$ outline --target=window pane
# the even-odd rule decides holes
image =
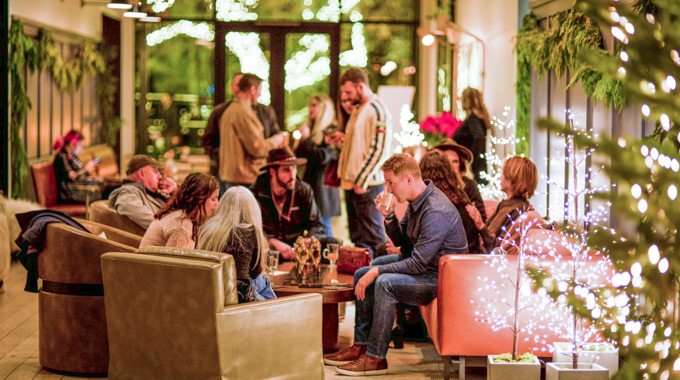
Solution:
[[[310,34],[292,33],[286,35],[286,63],[284,67],[285,71],[285,117],[287,129],[300,125],[306,120],[308,113],[308,103],[313,96],[320,94],[329,95],[330,87],[329,81],[330,71],[330,37],[325,34]]]
[[[198,138],[202,134],[208,117],[213,107],[214,83],[213,75],[214,45],[212,41],[212,24],[185,21],[156,24],[147,24],[143,27],[146,31],[146,48],[147,94],[145,101],[145,115],[149,144],[146,148],[146,152],[153,155],[160,155],[170,148],[187,145],[191,147],[199,147]]]
[[[415,0],[342,0],[342,20],[356,22],[361,20],[368,21],[417,21],[417,11],[419,7],[419,2]]]
[[[271,102],[271,97],[269,80],[270,70],[270,45],[269,34],[265,33],[243,32],[228,32],[225,37],[226,43],[226,74],[225,78],[227,82],[226,88],[227,92],[225,99],[230,99],[233,95],[230,87],[232,76],[236,73],[241,72],[254,74],[263,80],[261,95],[258,101],[263,104],[269,105]]]
[[[222,21],[251,21],[255,20],[268,21],[272,20],[287,21],[324,21],[335,22],[339,21],[340,15],[340,9],[337,1],[303,0],[279,0],[273,1],[233,0],[217,0],[217,10],[216,19]]]
[[[380,85],[415,85],[415,53],[414,42],[415,28],[407,25],[373,24],[356,24],[342,24],[341,29],[341,48],[340,63],[342,67],[353,66],[363,67],[367,69],[371,86],[375,92]]]
[[[213,19],[213,0],[147,0],[147,3],[150,3],[153,11],[165,17],[180,18],[203,19]]]

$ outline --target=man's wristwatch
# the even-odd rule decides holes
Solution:
[[[389,214],[384,216],[384,217],[386,221],[391,221],[396,218],[396,215],[394,211],[393,212]]]

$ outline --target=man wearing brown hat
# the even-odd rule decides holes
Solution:
[[[434,148],[443,152],[447,157],[453,166],[455,170],[459,172],[465,185],[464,191],[470,200],[481,214],[483,221],[486,221],[487,217],[483,200],[481,196],[477,182],[468,175],[469,171],[468,169],[473,160],[473,154],[469,149],[457,143],[452,138],[446,138],[438,143]]]
[[[320,240],[326,240],[324,227],[319,218],[319,214],[311,186],[296,178],[296,167],[307,162],[305,158],[296,158],[288,146],[270,151],[267,158],[267,164],[261,170],[265,172],[258,176],[252,190],[260,205],[262,213],[263,230],[268,234],[271,248],[279,251],[283,259],[289,260],[293,258],[293,245],[298,236],[303,235],[304,231],[308,231],[309,236],[314,236]]]
[[[154,216],[165,203],[169,197],[178,191],[177,184],[171,179],[162,176],[159,170],[163,168],[162,164],[147,155],[135,155],[130,160],[126,171],[127,177],[122,186],[112,192],[109,198],[109,205],[119,214],[127,217],[146,229],[154,219]]]

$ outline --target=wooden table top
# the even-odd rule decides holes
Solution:
[[[301,287],[297,284],[290,284],[290,273],[281,273],[274,278],[272,287],[277,296],[284,296],[308,293],[318,293],[322,295],[324,304],[330,304],[350,301],[354,300],[353,275],[342,273],[338,273],[336,269],[332,270],[325,264],[322,268],[322,275],[321,284],[329,285],[326,287]],[[279,266],[279,271],[286,272],[294,269],[292,264],[286,263]],[[337,287],[333,287],[334,282],[331,280],[337,280]]]

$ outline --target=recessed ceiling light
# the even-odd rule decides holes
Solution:
[[[107,4],[107,7],[113,9],[131,9],[133,6],[130,4],[125,2],[119,1],[114,1]]]

